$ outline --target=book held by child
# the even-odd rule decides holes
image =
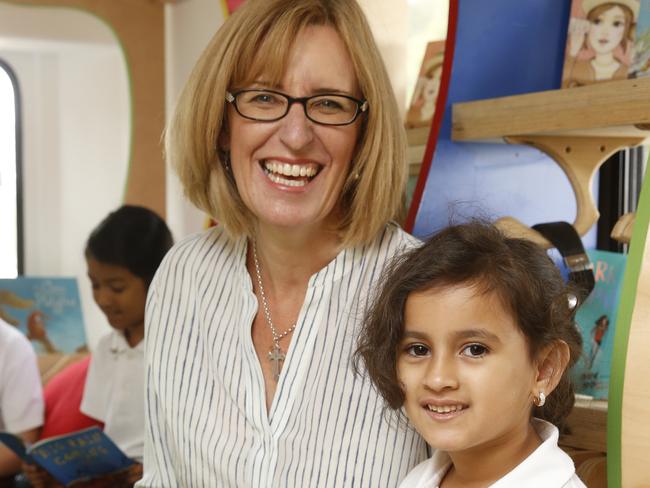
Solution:
[[[5,432],[0,432],[0,441],[27,463],[39,465],[65,487],[77,481],[87,480],[123,471],[135,462],[129,458],[97,426],[65,435],[43,440],[27,447],[19,437]]]

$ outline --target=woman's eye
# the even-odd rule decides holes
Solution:
[[[482,357],[486,355],[488,351],[487,347],[481,344],[469,344],[463,348],[461,354],[468,357],[475,358]]]
[[[251,98],[250,102],[252,103],[265,104],[272,104],[277,102],[277,97],[271,94],[265,93],[260,93],[262,94],[258,94]]]
[[[618,27],[617,28],[622,26],[623,24],[623,22],[619,21],[614,21],[613,24],[614,27]]]
[[[314,101],[312,107],[318,110],[331,113],[332,112],[336,112],[343,111],[344,109],[343,105],[335,99],[327,98],[321,98],[323,99],[318,99]]]
[[[406,352],[411,356],[416,357],[420,357],[427,356],[429,353],[429,348],[426,346],[422,344],[411,344],[413,345],[409,345],[406,349]]]

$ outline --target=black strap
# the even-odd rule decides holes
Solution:
[[[532,228],[540,233],[554,245],[563,257],[565,263],[569,270],[569,281],[576,285],[580,293],[578,305],[583,303],[595,286],[593,267],[585,250],[581,239],[574,227],[565,221],[535,224]]]

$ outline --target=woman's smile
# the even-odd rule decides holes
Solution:
[[[314,162],[292,162],[286,159],[265,159],[261,161],[261,165],[269,180],[278,185],[286,187],[297,188],[303,188],[315,178],[322,168],[322,166]]]

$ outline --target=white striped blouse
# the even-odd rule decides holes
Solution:
[[[426,445],[413,430],[388,423],[382,412],[383,402],[368,381],[353,373],[350,362],[360,318],[372,290],[388,260],[397,253],[416,244],[416,240],[391,223],[372,244],[344,250],[331,263],[311,277],[271,407],[267,413],[263,376],[251,337],[251,326],[259,307],[245,263],[247,240],[232,241],[218,228],[178,243],[164,260],[150,288],[146,312],[146,429],[144,475],[137,487],[395,487],[411,468],[427,457]]]

